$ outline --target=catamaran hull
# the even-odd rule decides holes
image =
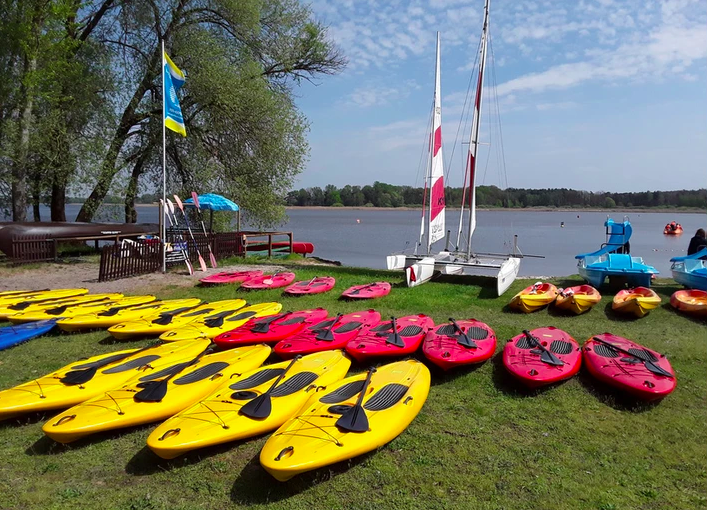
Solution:
[[[405,268],[406,260],[406,255],[391,255],[386,257],[387,270],[400,270]]]
[[[420,285],[429,281],[433,276],[435,268],[435,259],[432,257],[425,257],[405,268],[405,279],[409,288]]]

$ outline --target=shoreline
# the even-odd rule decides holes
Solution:
[[[477,207],[475,211],[498,212],[596,212],[621,213],[677,213],[700,214],[707,214],[707,209],[693,208],[613,208],[608,209],[600,208],[576,208],[572,207],[568,208],[564,207],[557,208],[551,207],[508,208],[493,208]],[[338,207],[326,206],[286,206],[286,210],[365,210],[388,211],[420,211],[421,207],[381,207],[347,206]]]

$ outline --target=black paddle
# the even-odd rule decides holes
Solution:
[[[140,304],[126,305],[112,307],[106,310],[97,313],[98,316],[104,317],[108,317],[115,316],[119,311],[132,308],[139,310],[143,308],[140,307],[151,308],[149,307],[145,307],[145,303]],[[160,306],[155,304],[152,306]]]
[[[302,356],[298,355],[293,359],[267,391],[244,404],[241,408],[239,412],[244,415],[256,419],[263,419],[269,416],[272,408],[271,403],[271,394],[287,373],[292,367]]]
[[[334,326],[342,316],[343,314],[338,313],[330,326],[327,330],[322,330],[315,336],[316,340],[327,341],[333,341],[334,339],[332,332]]]
[[[644,366],[651,372],[658,375],[674,378],[674,376],[670,373],[655,363],[649,360],[647,360],[624,349],[608,342],[597,337],[593,337],[593,340],[597,341],[619,352],[630,356],[636,359],[640,360],[644,362]]]
[[[236,313],[240,309],[234,309],[225,311],[206,317],[203,322],[205,326],[211,328],[220,327],[223,325],[225,318]],[[248,304],[245,306],[249,306]]]
[[[386,343],[394,345],[401,348],[405,347],[405,344],[398,332],[397,333],[396,319],[393,315],[391,318],[391,325],[393,333],[389,334],[386,339]]]
[[[125,354],[125,355],[118,357],[110,356],[88,368],[70,371],[65,374],[60,380],[63,384],[71,385],[84,384],[93,378],[98,370],[99,369],[116,362],[135,355],[139,353],[155,347],[155,343],[140,349]]]
[[[193,309],[194,307],[182,307],[184,308],[179,308],[172,311],[159,314],[159,317],[153,320],[152,323],[162,325],[167,325],[171,323],[173,318],[178,315]],[[208,313],[212,310],[205,310],[204,313]]]
[[[476,342],[470,339],[470,338],[457,323],[453,318],[447,319],[451,322],[459,334],[456,337],[458,343],[466,347],[473,348],[478,348]]]
[[[377,282],[369,284],[368,284],[361,287],[351,292],[350,294],[358,294],[362,291],[370,287],[378,285],[377,284]]]
[[[270,325],[274,322],[283,318],[293,313],[294,312],[288,311],[286,313],[272,317],[262,321],[260,321],[250,329],[251,332],[258,333],[266,333],[269,331]]]
[[[187,368],[195,364],[214,346],[211,342],[207,348],[186,364],[180,364],[166,377],[162,379],[149,381],[144,383],[139,383],[142,389],[133,396],[134,400],[141,402],[159,402],[164,398],[167,393],[169,380],[182,372]]]
[[[369,422],[365,411],[362,406],[362,402],[371,379],[372,374],[377,370],[374,367],[369,369],[369,370],[356,404],[346,411],[336,422],[336,426],[348,432],[366,432],[369,428]]]
[[[554,366],[564,366],[564,362],[561,360],[542,345],[528,330],[523,330],[523,332],[527,338],[534,346],[542,351],[541,356],[541,361]]]

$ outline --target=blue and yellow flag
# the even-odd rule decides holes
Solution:
[[[177,92],[185,83],[185,75],[172,61],[166,53],[164,53],[164,106],[164,122],[166,127],[186,137],[186,132],[183,117],[178,99]]]

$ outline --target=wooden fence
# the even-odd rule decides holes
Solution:
[[[128,243],[123,245],[117,244],[104,246],[101,251],[99,274],[99,281],[105,281],[118,279],[155,272],[162,267],[162,247],[160,243]]]
[[[48,239],[46,235],[23,235],[12,238],[12,251],[11,258],[14,263],[29,263],[53,260],[56,258],[56,251],[57,247],[56,242],[52,239]]]

